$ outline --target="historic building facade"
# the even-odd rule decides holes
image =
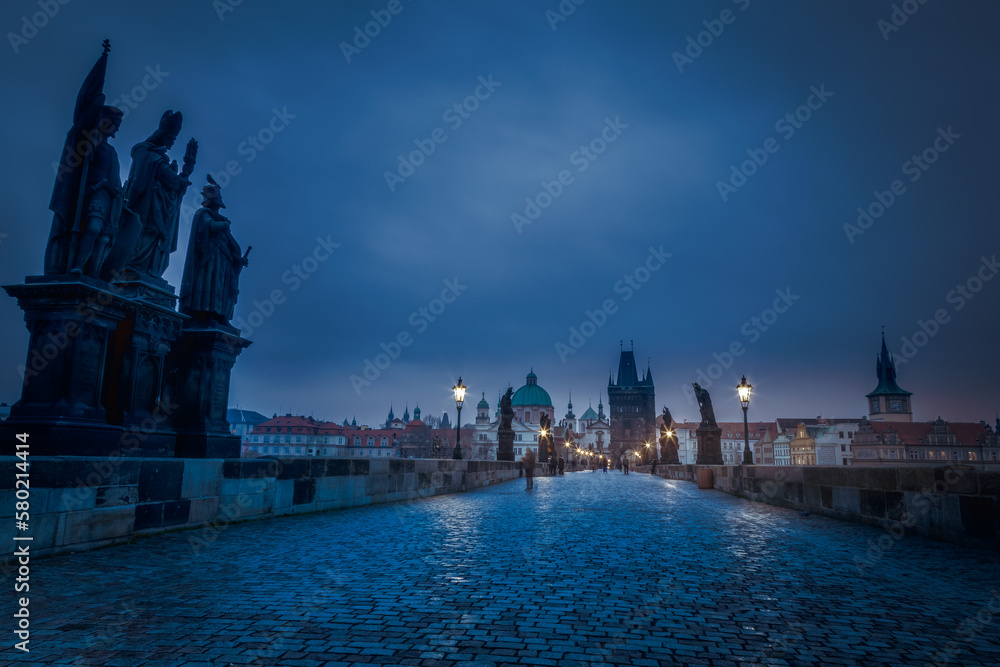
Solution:
[[[852,445],[854,463],[868,465],[912,463],[948,464],[953,463],[980,463],[993,464],[1000,463],[1000,445],[997,432],[1000,428],[1000,419],[995,429],[986,423],[949,422],[939,418],[933,422],[890,423],[864,420],[860,423]]]

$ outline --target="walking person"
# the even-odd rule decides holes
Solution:
[[[533,450],[528,449],[526,453],[521,459],[526,479],[526,491],[531,491],[533,488],[533,481],[535,464],[536,458]]]
[[[622,461],[622,468],[625,475],[629,475],[629,462],[627,458],[623,458]]]
[[[560,475],[564,475],[565,467],[565,460],[561,455],[558,460],[558,474]]]

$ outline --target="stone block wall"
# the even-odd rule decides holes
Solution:
[[[891,535],[915,534],[968,546],[1000,550],[1000,472],[976,470],[970,466],[955,465],[944,467],[912,466],[885,467],[842,466],[705,466],[713,471],[713,486],[717,490],[768,504],[813,512],[834,518],[887,528]],[[661,466],[656,469],[656,475],[670,479],[694,480],[698,465]],[[639,471],[650,472],[649,466],[642,466]]]
[[[204,459],[146,459],[71,457],[30,457],[29,530],[18,532],[15,523],[15,489],[16,457],[1,457],[0,462],[0,538],[8,547],[4,553],[13,553],[14,535],[31,536],[31,554],[41,556],[131,542],[136,537],[184,528],[224,526],[234,522],[372,504],[402,501],[470,490],[518,478],[521,463],[486,461],[301,458],[232,460]]]

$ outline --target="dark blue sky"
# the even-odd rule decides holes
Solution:
[[[187,200],[193,212],[206,174],[236,167],[223,192],[238,241],[253,247],[235,314],[256,326],[234,372],[230,403],[269,414],[280,410],[371,423],[384,419],[388,406],[454,411],[449,389],[460,374],[476,399],[483,390],[494,407],[498,390],[534,369],[562,415],[570,389],[579,415],[605,386],[623,338],[643,365],[649,356],[658,396],[680,420],[698,415],[681,390],[734,345],[743,352],[710,386],[720,420],[740,417],[734,388],[743,372],[756,388],[750,417],[861,416],[876,381],[874,363],[882,324],[894,354],[938,311],[943,322],[899,368],[899,385],[912,392],[916,418],[991,419],[1000,403],[997,332],[1000,280],[976,281],[997,271],[988,260],[1000,253],[996,214],[998,65],[997,29],[1000,10],[994,3],[927,1],[893,32],[878,26],[894,13],[891,2],[585,2],[557,23],[558,2],[435,3],[407,0],[368,44],[344,57],[344,47],[388,2],[245,2],[218,16],[225,0],[156,5],[114,2],[68,3],[34,33],[23,24],[41,9],[35,1],[11,0],[0,9],[4,144],[7,150],[0,186],[5,206],[0,271],[4,285],[41,272],[53,172],[79,86],[107,36],[112,45],[105,90],[110,101],[142,85],[115,142],[126,176],[130,146],[148,137],[164,109],[181,109],[186,117],[178,146],[194,135],[202,146]],[[16,401],[28,337],[14,299],[0,299],[0,401]],[[379,353],[402,335],[409,343],[368,386],[352,382]],[[899,195],[867,229],[846,230],[896,179]],[[582,340],[570,335],[610,299],[612,312]],[[712,29],[720,32],[686,63],[675,57]],[[398,162],[419,147],[435,147],[411,173]],[[178,250],[165,277],[178,285],[185,253]],[[941,137],[932,164],[906,165]],[[534,215],[525,198],[546,206],[528,225],[511,217]],[[753,155],[763,165],[745,165],[746,181],[729,179]],[[282,297],[269,318],[266,300],[277,289]],[[181,246],[186,248],[189,214],[182,220]],[[781,291],[783,314],[768,313]],[[720,195],[720,180],[739,186]]]

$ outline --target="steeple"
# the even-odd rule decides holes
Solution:
[[[606,419],[604,412],[603,404],[602,399],[602,394],[599,394],[598,418],[598,419],[602,421]]]
[[[626,351],[622,350],[620,354],[620,358],[617,382],[617,387],[634,387],[639,385],[639,380],[637,372],[634,354],[632,350]]]
[[[392,405],[391,403],[389,412],[387,418],[385,428],[390,428],[391,423],[395,419]]]
[[[413,419],[416,420],[420,420],[420,417],[421,411],[418,404],[415,408],[413,415]]]
[[[410,418],[410,414],[408,409],[408,405],[407,403],[406,408],[403,417],[403,421],[408,424],[411,420]]]
[[[485,394],[483,391],[481,400],[478,402],[477,407],[476,424],[483,424],[487,425],[490,423],[489,414],[489,405],[485,398]]]
[[[575,420],[575,416],[573,413],[573,406],[571,397],[571,393],[570,391],[568,406],[568,410],[566,414],[565,419],[570,420]]]
[[[883,330],[881,345],[881,350],[876,362],[876,371],[878,380],[878,384],[875,390],[868,395],[870,397],[876,395],[911,395],[910,393],[900,388],[896,382],[896,369],[894,361],[887,348]]]
[[[899,387],[896,380],[896,370],[895,361],[888,351],[883,330],[881,339],[881,349],[876,361],[876,371],[878,383],[875,389],[867,395],[869,407],[869,419],[875,421],[912,422],[911,392],[906,391]]]

